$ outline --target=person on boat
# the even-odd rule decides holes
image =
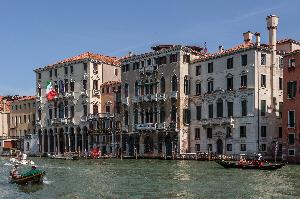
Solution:
[[[22,155],[22,160],[26,160],[27,159],[27,155],[28,154],[24,153]]]
[[[16,164],[12,170],[11,169],[10,176],[13,178],[18,178],[20,176],[18,170],[18,164]]]

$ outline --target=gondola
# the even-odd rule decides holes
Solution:
[[[11,177],[11,183],[15,183],[19,185],[32,184],[42,183],[43,181],[43,179],[46,174],[46,172],[45,171],[35,170],[35,172],[30,174],[21,175],[20,177]]]
[[[217,163],[225,168],[232,168],[249,169],[266,170],[276,170],[282,168],[284,165],[284,163],[278,163],[260,162],[260,163],[252,161],[251,163],[251,161],[247,163],[233,162],[232,161],[218,160]]]

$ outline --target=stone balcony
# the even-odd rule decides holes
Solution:
[[[203,127],[212,126],[234,126],[234,119],[232,117],[228,117],[224,118],[225,117],[221,118],[213,118],[203,119],[202,118],[201,123]]]
[[[113,118],[114,116],[114,114],[112,113],[97,113],[93,114],[89,114],[87,117],[88,120],[95,120],[107,118]]]
[[[156,123],[144,123],[140,124],[136,124],[135,127],[136,130],[156,130]]]

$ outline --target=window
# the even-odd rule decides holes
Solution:
[[[171,54],[170,57],[170,63],[178,62],[177,61],[177,54]]]
[[[266,150],[266,144],[261,144],[261,151],[265,152]]]
[[[262,73],[261,78],[261,87],[266,87],[266,75],[263,75]]]
[[[74,82],[72,82],[74,81],[70,82],[70,91],[73,92],[74,92]]]
[[[213,81],[212,80],[207,82],[209,83],[207,84],[208,88],[207,87],[208,93],[209,93],[213,92],[214,88],[213,87]]]
[[[266,110],[267,112],[266,107],[267,109],[266,104],[266,100],[261,100],[261,109],[260,113],[261,111],[261,116],[265,116],[266,114]]]
[[[87,90],[87,80],[83,80],[83,89],[86,90]]]
[[[57,69],[54,69],[54,74],[56,78],[58,76],[57,71]]]
[[[83,105],[83,116],[87,116],[87,105]]]
[[[190,124],[190,110],[188,109],[183,109],[183,118],[184,124]]]
[[[240,147],[240,151],[246,151],[246,144],[241,144]]]
[[[93,80],[93,90],[98,90],[98,80]]]
[[[61,102],[59,105],[59,118],[64,118],[64,104]]]
[[[69,91],[69,85],[68,87],[69,83],[68,85],[68,79],[63,80],[65,81],[64,84],[65,89],[64,87],[66,93],[67,92]]]
[[[74,106],[71,106],[70,109],[70,116],[72,119],[75,115],[75,110]]]
[[[38,73],[38,79],[41,79],[41,73]]]
[[[282,138],[282,127],[278,127],[278,138]]]
[[[232,151],[232,144],[227,144],[227,151]]]
[[[295,144],[295,134],[293,133],[289,133],[288,136],[288,144],[291,145]]]
[[[213,104],[209,104],[208,107],[209,113],[208,118],[213,118]]]
[[[197,65],[199,66],[196,66],[196,76],[202,75],[201,74],[201,65]]]
[[[233,77],[228,77],[227,80],[227,90],[233,90]]]
[[[212,151],[212,144],[208,144],[207,147],[208,147],[208,151]]]
[[[67,75],[68,73],[68,67],[64,67],[64,74]]]
[[[221,99],[220,98],[217,102],[217,117],[223,117],[223,100]]]
[[[297,86],[297,82],[295,81],[291,81],[287,83],[287,90],[288,98],[294,98],[296,95]]]
[[[246,126],[240,126],[240,138],[245,138],[246,136]]]
[[[295,59],[289,59],[289,66],[287,67],[291,68],[294,68],[295,66]]]
[[[265,138],[266,136],[266,126],[261,126],[261,137]]]
[[[134,62],[133,65],[133,70],[135,70],[139,69],[139,67],[140,63],[138,62]]]
[[[148,58],[147,63],[148,66],[152,64],[152,60],[150,58],[149,60]]]
[[[293,149],[288,149],[288,155],[291,156],[295,156],[295,150]]]
[[[67,118],[69,117],[68,102],[69,101],[65,101],[64,104],[65,114],[64,112],[64,117]]]
[[[200,150],[200,144],[195,144],[196,152],[199,152]]]
[[[278,152],[282,152],[282,144],[279,144],[278,147]]]
[[[28,122],[26,121],[27,119],[25,118],[27,118],[25,114],[24,117],[24,123]]]
[[[160,89],[161,93],[164,93],[165,91],[165,79],[163,76],[160,81]]]
[[[247,101],[246,100],[242,100],[241,102],[242,110],[242,116],[247,116]]]
[[[183,62],[186,63],[190,63],[190,55],[186,54],[184,54],[183,57]]]
[[[138,111],[136,108],[134,111],[134,124],[138,124]]]
[[[111,107],[110,106],[106,106],[106,113],[110,113],[111,111]]]
[[[201,120],[202,114],[201,115],[202,110],[201,106],[196,106],[196,118],[197,120]]]
[[[246,88],[247,86],[247,75],[242,75],[241,78],[241,88]]]
[[[190,92],[190,82],[189,84],[190,81],[186,75],[184,78],[184,92],[187,96]]]
[[[242,66],[246,66],[247,64],[247,54],[243,55],[241,55],[241,59],[242,63],[241,62]]]
[[[213,73],[213,62],[209,62],[211,63],[208,63],[208,73]]]
[[[200,128],[195,128],[195,140],[200,140]]]
[[[261,54],[261,65],[266,65],[266,54]]]
[[[233,117],[233,102],[227,102],[227,107],[228,111],[227,109],[228,117]]]
[[[49,76],[51,79],[52,75],[52,70],[50,70],[49,72]]]
[[[73,65],[71,65],[70,68],[70,73],[73,74],[74,70]]]
[[[279,117],[282,118],[282,112],[283,106],[283,102],[279,102]]]
[[[115,76],[118,76],[118,69],[116,68],[115,67],[114,72]]]
[[[165,111],[163,106],[161,106],[160,109],[160,123],[166,122],[165,121]]]
[[[177,122],[177,108],[174,106],[173,105],[171,112],[171,122]]]
[[[129,93],[129,84],[127,83],[125,83],[124,88],[124,93],[125,97],[128,97]]]
[[[207,138],[212,138],[212,128],[207,128]]]
[[[176,75],[173,75],[172,80],[172,91],[177,91],[177,79]]]
[[[201,84],[202,83],[198,82],[196,84],[196,95],[201,95]]]
[[[87,73],[87,63],[83,63],[84,73]]]
[[[122,72],[126,72],[129,71],[129,64],[124,64],[126,65],[122,65]]]
[[[283,78],[279,78],[279,90],[283,90]]]
[[[128,112],[127,109],[124,113],[124,115],[125,119],[124,117],[125,122],[124,120],[126,126],[127,124],[128,126],[128,118],[129,120],[128,116]]]
[[[294,128],[295,126],[295,111],[291,110],[289,111],[288,112],[288,127],[290,128]]]
[[[230,127],[226,127],[226,138],[231,138],[232,136],[232,129]]]
[[[233,58],[228,58],[227,61],[227,69],[232,69],[233,67]]]

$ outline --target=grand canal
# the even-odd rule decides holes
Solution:
[[[224,169],[213,162],[187,161],[137,160],[119,160],[115,159],[99,160],[81,160],[77,161],[65,160],[58,160],[34,158],[34,160],[40,169],[47,171],[47,178],[44,184],[38,185],[19,186],[14,184],[9,184],[8,177],[9,170],[13,167],[9,163],[8,158],[0,158],[0,198],[99,198],[188,198],[300,198],[300,165],[289,165],[277,171],[258,171],[254,170]],[[29,169],[22,167],[23,170]]]

